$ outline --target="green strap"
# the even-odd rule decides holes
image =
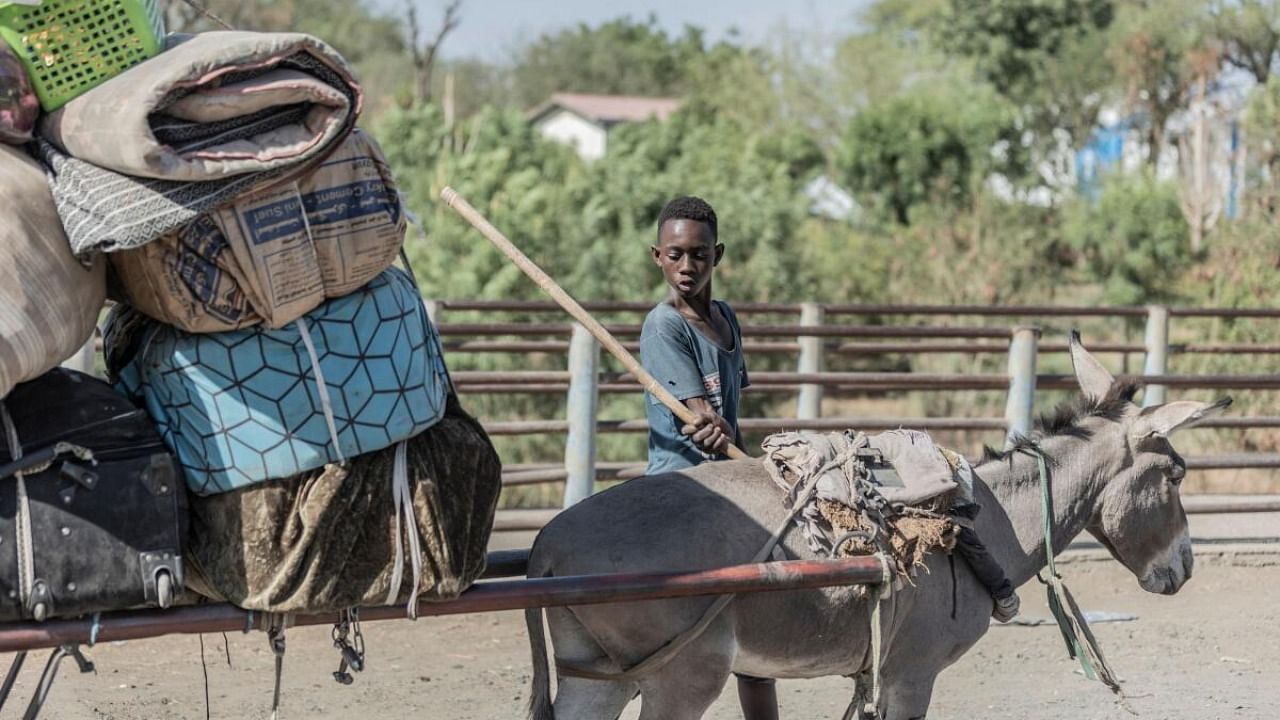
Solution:
[[[1049,472],[1046,458],[1038,446],[1032,445],[1027,450],[1037,459],[1042,494],[1043,526],[1047,557],[1047,568],[1051,577],[1060,577],[1056,571],[1054,546],[1052,541],[1053,507]]]
[[[1037,462],[1042,493],[1043,526],[1047,560],[1048,580],[1038,573],[1037,577],[1046,587],[1048,605],[1066,644],[1070,656],[1080,661],[1085,676],[1091,680],[1099,680],[1098,674],[1083,647],[1078,633],[1068,614],[1070,612],[1065,606],[1065,585],[1056,569],[1054,548],[1052,534],[1054,516],[1051,489],[1051,478],[1046,457],[1038,445],[1030,444],[1022,450],[1035,457]],[[1082,616],[1078,621],[1083,622]]]

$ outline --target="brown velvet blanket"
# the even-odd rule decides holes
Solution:
[[[193,499],[188,583],[196,592],[252,610],[275,612],[319,612],[384,603],[390,589],[396,544],[391,475],[395,453],[395,446],[337,465],[237,491]],[[482,427],[450,396],[444,419],[407,442],[412,502],[422,543],[421,600],[441,600],[456,597],[481,575],[501,483],[500,460]],[[400,603],[408,598],[412,575],[406,548]]]

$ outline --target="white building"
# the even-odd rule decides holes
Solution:
[[[681,101],[675,98],[555,93],[550,99],[529,113],[529,120],[544,137],[574,147],[584,160],[594,160],[603,156],[607,149],[608,132],[614,125],[627,122],[641,122],[654,118],[663,121],[679,108]]]

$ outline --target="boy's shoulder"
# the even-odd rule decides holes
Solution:
[[[677,333],[682,334],[690,332],[691,328],[686,320],[674,306],[665,301],[659,303],[652,308],[646,316],[642,328],[642,336],[661,331],[668,334]],[[737,324],[736,314],[730,305],[722,300],[713,300],[732,323]]]
[[[657,304],[648,313],[643,323],[642,334],[660,330],[669,332],[683,330],[687,325],[686,321],[670,303],[664,301]]]

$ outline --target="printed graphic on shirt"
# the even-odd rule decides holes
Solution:
[[[723,404],[721,374],[717,372],[704,376],[703,381],[705,391],[714,409],[719,413],[722,409]]]

